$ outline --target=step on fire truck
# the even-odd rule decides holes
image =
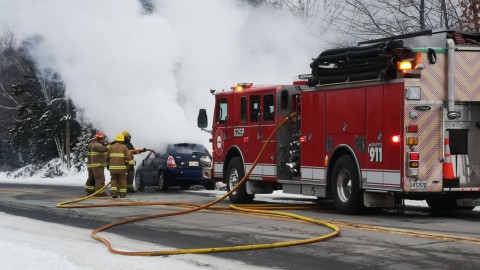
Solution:
[[[426,200],[431,209],[437,211],[456,209],[471,210],[480,203],[480,33],[468,33],[445,30],[428,30],[419,32],[363,42],[354,47],[332,49],[322,52],[310,65],[312,73],[289,85],[255,86],[251,84],[239,84],[231,90],[214,92],[215,104],[212,129],[213,175],[219,181],[224,181],[229,191],[238,183],[252,166],[266,140],[279,123],[294,112],[292,119],[280,128],[271,141],[266,146],[266,150],[246,182],[230,197],[231,203],[247,203],[252,201],[255,194],[271,193],[280,189],[285,193],[300,194],[332,199],[339,212],[347,214],[359,213],[367,207],[387,208],[400,206],[403,199]],[[205,130],[208,121],[205,109],[200,109],[197,125]]]

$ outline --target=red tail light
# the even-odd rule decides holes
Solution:
[[[419,153],[417,152],[410,152],[409,155],[409,160],[411,160],[418,161],[419,159]]]
[[[172,168],[176,168],[176,164],[174,159],[173,156],[168,156],[167,161],[167,167]]]
[[[407,125],[406,127],[406,131],[410,133],[418,133],[418,125]]]

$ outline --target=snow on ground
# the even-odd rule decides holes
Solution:
[[[0,212],[0,261],[2,261],[2,269],[33,269],[40,270],[47,269],[51,270],[62,269],[72,270],[81,269],[156,269],[160,266],[165,269],[242,269],[247,267],[251,269],[260,269],[235,261],[225,260],[206,255],[188,255],[165,257],[136,257],[116,255],[109,253],[104,245],[95,242],[90,236],[91,230],[44,222],[10,215]],[[45,170],[40,170],[31,175],[23,169],[12,174],[0,173],[0,183],[18,183],[32,185],[65,185],[83,187],[87,177],[87,171],[77,173],[72,170],[63,170],[63,176],[52,178],[44,178]],[[133,241],[139,250],[159,250],[158,246],[143,242],[135,241],[116,235],[108,234],[109,238],[115,239],[116,247],[126,251]],[[292,199],[315,199],[315,197],[289,194],[285,194],[280,191],[276,191],[270,195],[259,195],[259,199],[270,201],[292,203]],[[427,207],[426,201],[418,201],[406,200],[406,205]],[[225,191],[209,191],[201,190],[201,192],[211,192],[219,196],[224,195]],[[31,176],[15,178],[11,175],[29,175]],[[109,179],[109,174],[106,170],[106,179]],[[475,211],[480,211],[480,207],[476,207]]]
[[[187,255],[164,257],[146,257],[124,256],[109,253],[104,245],[97,242],[90,237],[91,230],[78,228],[39,221],[10,215],[0,212],[0,260],[2,264],[2,269],[43,270],[55,270],[59,269],[66,270],[100,269],[104,270],[111,269],[183,269],[187,270],[194,269],[263,269],[236,261],[221,259],[206,255]],[[122,236],[105,233],[106,237],[114,239],[116,248],[127,251],[132,244],[139,250],[158,250],[159,246],[120,237]]]
[[[262,268],[245,264],[241,262],[216,258],[208,255],[187,255],[164,257],[137,257],[116,255],[109,253],[105,246],[90,237],[91,230],[56,224],[15,216],[0,212],[0,260],[2,264],[2,269],[43,270],[55,270],[100,269],[104,270],[111,269],[215,269],[262,269]],[[68,185],[83,188],[87,177],[87,172],[73,173],[68,173],[64,176],[53,178],[42,178],[42,171],[32,176],[16,178],[10,177],[5,173],[0,173],[0,183],[18,183],[32,185]],[[129,250],[128,246],[135,246],[136,250],[158,250],[170,248],[133,240],[109,233],[104,233],[107,238],[114,239],[115,247],[121,250]],[[109,175],[106,171],[107,180]]]

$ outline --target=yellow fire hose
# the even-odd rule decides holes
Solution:
[[[115,226],[138,221],[162,217],[182,215],[206,209],[213,210],[226,209],[222,207],[212,207],[226,198],[244,184],[255,167],[265,150],[268,143],[281,126],[291,119],[297,113],[292,113],[283,120],[275,129],[268,138],[252,166],[239,183],[225,195],[205,205],[186,203],[148,202],[130,202],[95,205],[67,205],[82,201],[92,197],[99,193],[103,192],[110,183],[106,185],[101,189],[92,194],[82,198],[63,202],[57,204],[57,208],[76,208],[99,207],[128,206],[165,205],[191,207],[190,209],[179,211],[160,214],[155,214],[136,217],[122,220],[107,224],[94,230],[91,234],[92,238],[105,244],[111,253],[132,256],[159,256],[185,254],[205,253],[228,252],[246,250],[263,249],[308,244],[323,241],[338,236],[340,231],[338,227],[330,223],[316,219],[290,213],[267,210],[265,209],[287,209],[284,207],[261,205],[230,205],[230,208],[239,211],[251,213],[272,215],[296,219],[330,228],[333,232],[321,236],[305,239],[290,241],[271,243],[244,245],[225,247],[221,247],[190,249],[150,251],[138,252],[115,250],[107,239],[97,235],[99,233]],[[294,207],[288,209],[296,209],[295,205]]]

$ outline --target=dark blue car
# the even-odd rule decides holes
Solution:
[[[157,187],[162,191],[166,191],[173,186],[179,186],[184,189],[188,189],[192,185],[203,185],[207,190],[211,190],[215,189],[215,183],[212,179],[212,158],[210,152],[202,144],[182,143],[177,144],[169,144],[165,153],[160,153],[150,152],[145,158],[136,172],[135,179],[136,189],[141,192],[148,186],[153,186]]]

